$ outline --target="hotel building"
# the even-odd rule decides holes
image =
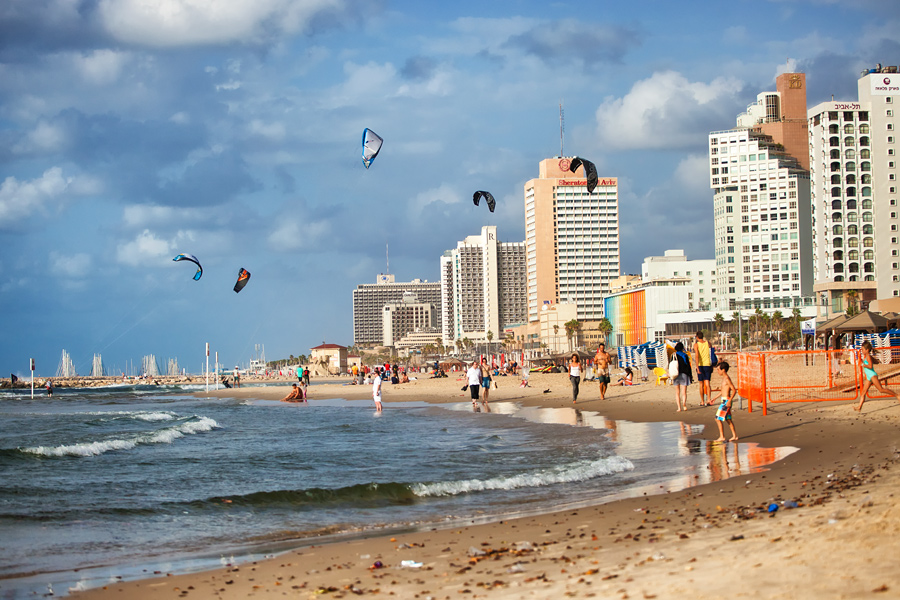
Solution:
[[[529,180],[524,187],[527,265],[527,321],[539,322],[541,309],[544,304],[571,303],[577,306],[577,320],[584,321],[600,319],[604,316],[603,297],[609,290],[610,281],[619,276],[620,265],[617,178],[601,178],[593,193],[588,193],[583,172],[576,174],[569,171],[570,158],[557,157],[540,161],[538,178]]]
[[[506,328],[524,321],[526,312],[525,275],[525,242],[498,242],[496,226],[485,226],[479,235],[469,236],[459,243],[455,249],[445,252],[441,259],[441,280],[440,284],[443,344],[450,346],[462,339],[467,338],[475,342],[488,342],[488,332],[492,333],[492,341],[496,343],[503,339]]]
[[[811,189],[814,219],[815,292],[820,296],[820,318],[846,311],[847,293],[853,290],[863,308],[870,300],[900,296],[900,255],[897,180],[897,133],[900,123],[893,100],[900,97],[900,74],[897,67],[878,67],[863,72],[858,82],[858,100],[821,103],[808,110]]]
[[[383,319],[385,305],[396,305],[402,302],[405,294],[414,294],[418,302],[428,304],[434,308],[431,317],[436,324],[441,320],[441,290],[439,282],[431,282],[415,279],[410,282],[396,282],[394,274],[379,274],[375,284],[360,284],[353,292],[353,345],[382,345],[384,340],[384,326]],[[391,338],[398,339],[413,329],[413,325],[408,331],[391,329]]]
[[[795,147],[797,134],[807,138],[805,112],[805,79],[803,74],[787,73],[776,78],[777,92],[766,92],[738,118],[735,129],[713,132],[709,134],[710,184],[714,192],[714,212],[716,291],[715,310],[728,311],[745,308],[773,309],[799,307],[812,302],[813,282],[812,239],[809,174],[804,165],[808,163],[808,146],[801,151]]]

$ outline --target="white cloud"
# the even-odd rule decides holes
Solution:
[[[64,130],[57,125],[40,119],[33,128],[17,143],[12,147],[12,151],[17,154],[47,153],[60,151],[65,145],[67,141],[67,136]]]
[[[174,240],[166,240],[159,237],[146,228],[132,240],[122,243],[117,246],[116,258],[118,262],[131,266],[140,266],[150,262],[155,262],[162,258],[172,255],[179,240],[193,240],[193,232],[178,231]]]
[[[85,253],[67,254],[62,254],[54,251],[50,253],[50,268],[53,273],[64,277],[75,278],[79,278],[88,274],[91,266],[91,256]]]
[[[131,60],[131,54],[126,52],[119,52],[107,49],[100,49],[87,54],[73,56],[75,66],[85,80],[91,83],[101,85],[109,84],[118,80],[121,73]]]
[[[278,122],[265,122],[259,119],[253,119],[247,126],[247,130],[250,135],[256,137],[261,137],[269,140],[273,142],[279,142],[284,140],[287,132],[284,123]]]
[[[606,99],[596,111],[597,132],[604,145],[617,148],[634,149],[663,149],[705,145],[708,131],[725,128],[724,124],[733,123],[735,118],[734,105],[741,105],[738,96],[743,84],[734,78],[719,77],[709,83],[691,82],[678,72],[666,71],[637,82],[624,97]]]
[[[306,30],[314,17],[325,11],[343,9],[345,0],[158,0],[151,2],[144,0],[101,0],[98,7],[101,22],[112,35],[122,41],[164,47],[206,44],[224,44],[234,42],[257,42],[264,39],[268,30],[285,33],[294,33]]]
[[[704,154],[691,154],[680,161],[676,167],[673,175],[674,183],[680,190],[689,193],[694,193],[702,197],[711,197],[712,192],[709,186],[709,165],[708,156]]]
[[[11,176],[6,178],[0,186],[0,222],[6,223],[27,217],[49,204],[61,201],[71,182],[71,178],[64,178],[60,167],[52,167],[43,173],[40,178],[29,181],[20,181]]]

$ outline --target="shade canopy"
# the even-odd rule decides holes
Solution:
[[[887,329],[889,321],[885,316],[867,310],[853,317],[838,325],[833,327],[837,332],[846,332],[861,331],[874,333],[881,329]]]

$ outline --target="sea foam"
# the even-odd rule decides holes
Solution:
[[[557,470],[544,470],[539,472],[497,477],[484,480],[473,479],[469,480],[413,484],[410,489],[418,496],[447,496],[496,489],[509,490],[528,487],[538,487],[587,480],[634,469],[634,465],[627,459],[618,455],[593,461],[577,463]]]
[[[184,436],[212,430],[220,427],[216,421],[208,417],[199,417],[198,419],[185,422],[153,432],[142,433],[123,439],[113,439],[50,447],[44,446],[20,448],[21,452],[42,456],[53,457],[71,456],[82,457],[96,456],[113,450],[129,450],[143,444],[171,443]]]

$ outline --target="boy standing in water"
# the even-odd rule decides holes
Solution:
[[[722,377],[722,383],[719,396],[716,398],[721,398],[721,403],[716,412],[716,420],[720,435],[716,441],[725,441],[723,424],[726,420],[730,427],[732,435],[729,441],[737,441],[738,437],[734,425],[731,411],[733,399],[736,393],[736,389],[727,373],[731,366],[725,361],[720,361],[716,368]]]

